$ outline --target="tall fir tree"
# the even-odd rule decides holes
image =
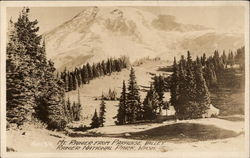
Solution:
[[[179,83],[178,79],[179,81],[179,69],[178,65],[176,61],[176,59],[174,56],[173,69],[173,74],[171,75],[170,88],[170,101],[171,105],[173,105],[177,113],[178,113],[179,109],[178,103],[179,91],[179,86],[178,81]]]
[[[86,66],[88,74],[88,81],[92,79],[93,77],[93,73],[92,68],[88,62],[86,65]]]
[[[177,84],[179,85],[178,94],[179,94],[177,102],[179,109],[178,108],[179,112],[180,113],[176,113],[180,116],[178,117],[182,117],[183,113],[185,109],[185,107],[184,107],[186,102],[188,101],[188,97],[186,91],[187,93],[186,86],[186,78],[184,66],[181,61],[179,64],[179,75],[178,82]]]
[[[133,68],[131,68],[129,78],[128,87],[127,104],[127,112],[128,122],[131,123],[136,122],[134,121],[142,119],[143,115],[142,110],[140,99],[139,90],[139,88],[137,84],[136,79],[135,72]]]
[[[72,86],[73,84],[72,90],[76,90],[77,88],[78,87],[76,74],[72,72],[71,74],[72,78]]]
[[[52,61],[47,61],[45,50],[45,40],[41,46],[41,37],[37,33],[40,28],[36,26],[38,22],[29,20],[29,8],[24,8],[20,14],[17,22],[13,24],[14,31],[12,35],[10,35],[9,42],[7,49],[7,122],[14,123],[21,125],[27,120],[31,120],[33,117],[37,117],[46,123],[47,123],[49,128],[63,129],[66,125],[67,122],[65,118],[64,107],[64,86],[62,81],[54,76],[55,69]],[[14,118],[17,120],[13,122]]]
[[[103,59],[102,63],[101,63],[104,75],[108,74],[107,73],[107,67],[105,61]]]
[[[84,65],[83,66],[81,72],[82,77],[82,81],[85,85],[86,84],[89,82],[89,76],[87,67]]]
[[[69,97],[68,98],[66,103],[67,111],[67,115],[68,113],[67,117],[69,122],[72,122],[73,120],[73,114],[71,104]]]
[[[143,103],[143,107],[144,111],[143,118],[146,120],[151,120],[155,119],[157,114],[157,110],[159,107],[160,102],[159,101],[159,97],[157,92],[156,91],[156,90],[152,84],[151,85],[149,91],[148,91]]]
[[[100,104],[99,119],[100,127],[103,127],[105,122],[105,118],[106,108],[106,104],[104,100],[104,97],[102,96],[101,104]]]
[[[206,54],[204,52],[203,55],[201,59],[201,62],[202,66],[205,66],[206,62]]]
[[[117,121],[115,122],[119,125],[121,125],[126,124],[127,120],[127,111],[126,113],[127,107],[127,99],[126,86],[125,82],[123,79],[123,83],[121,95],[119,101],[119,105],[118,112],[116,118],[117,116]]]
[[[165,82],[163,76],[159,75],[160,76],[156,76],[155,75],[153,84],[154,89],[156,92],[158,96],[158,101],[159,103],[157,109],[160,114],[162,111],[163,106],[164,108],[164,92]]]
[[[196,102],[201,106],[199,106],[201,113],[201,114],[205,113],[205,111],[209,108],[209,104],[211,103],[210,99],[210,95],[208,90],[207,85],[202,72],[202,66],[199,64],[197,64],[195,70],[196,68],[195,74],[196,90],[196,99],[197,97]]]
[[[14,26],[10,29],[9,36],[9,41],[7,45],[6,70],[6,79],[7,87],[6,85],[7,105],[6,109],[7,119],[8,123],[16,123],[19,127],[19,125],[23,125],[24,122],[31,120],[31,117],[34,112],[33,107],[35,106],[34,89],[33,85],[34,83],[32,79],[29,74],[31,72],[36,68],[31,64],[31,60],[29,55],[27,55],[25,47],[18,37],[16,28],[11,20],[11,26]]]
[[[73,83],[73,78],[70,72],[67,73],[68,79],[68,91],[72,91],[74,86]]]
[[[67,121],[66,115],[64,111],[65,101],[64,103],[65,92],[64,85],[63,81],[54,77],[55,67],[54,69],[54,64],[52,61],[48,61],[48,66],[47,70],[46,81],[48,84],[48,85],[45,89],[47,90],[46,91],[43,96],[42,99],[44,99],[46,104],[42,104],[40,103],[38,108],[46,107],[47,111],[43,111],[46,113],[48,113],[47,118],[44,122],[47,122],[48,124],[48,128],[53,129],[62,129],[66,127]]]
[[[191,64],[188,68],[187,66],[187,71],[185,83],[186,91],[185,89],[186,93],[186,94],[188,98],[190,101],[194,101],[196,98],[196,94],[195,87],[196,89],[195,78],[192,70],[192,66]]]

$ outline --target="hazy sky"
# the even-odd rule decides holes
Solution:
[[[165,14],[172,15],[176,16],[177,21],[188,24],[198,24],[203,25],[208,27],[212,27],[218,30],[240,32],[244,33],[244,7],[236,6],[216,7],[218,6],[208,6],[204,7],[200,6],[187,6],[189,7],[181,6],[171,6],[167,7],[135,7],[146,11],[150,12],[157,15],[160,14]],[[39,23],[40,33],[48,31],[52,29],[75,16],[78,13],[87,7],[30,7],[31,11],[30,13],[30,17],[32,20],[37,19]],[[7,19],[8,21],[11,17],[14,22],[17,18],[22,8],[7,8]]]

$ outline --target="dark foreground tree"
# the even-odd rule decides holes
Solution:
[[[195,75],[196,91],[196,102],[200,105],[199,108],[201,109],[202,113],[206,113],[204,112],[208,109],[210,102],[211,104],[209,92],[207,86],[207,85],[202,72],[202,68],[201,65],[197,64],[195,70],[196,68]]]
[[[96,110],[95,108],[94,116],[93,114],[91,125],[90,123],[91,127],[92,128],[96,128],[100,127],[100,125],[99,118],[97,114]]]
[[[101,127],[103,127],[105,122],[105,118],[106,108],[105,102],[103,96],[102,97],[101,104],[100,105],[99,118],[99,122]]]
[[[7,121],[10,123],[16,123],[18,126],[23,124],[25,122],[31,120],[31,117],[34,112],[35,100],[33,93],[34,93],[34,86],[33,88],[34,81],[30,78],[29,73],[33,71],[34,67],[30,62],[31,61],[30,56],[26,55],[27,50],[26,50],[24,45],[22,44],[17,36],[17,32],[15,27],[12,26],[15,25],[11,22],[12,27],[9,33],[9,42],[7,45],[6,73],[7,93],[6,92],[7,98],[7,105],[6,109],[7,117]]]
[[[7,119],[8,123],[14,123],[18,125],[22,125],[27,121],[32,121],[34,117],[36,117],[46,123],[50,129],[63,129],[67,123],[66,115],[64,109],[65,105],[64,98],[64,92],[65,86],[62,81],[54,76],[55,69],[53,63],[47,60],[45,54],[45,42],[41,43],[41,37],[37,33],[40,28],[36,26],[38,20],[30,21],[28,16],[29,12],[29,8],[24,8],[21,13],[16,23],[12,23],[9,35],[9,39],[7,47],[7,59],[6,63],[7,79]]]
[[[136,122],[134,121],[142,119],[143,115],[143,113],[141,105],[139,92],[139,88],[136,81],[135,73],[133,68],[131,68],[129,79],[128,87],[127,104],[127,112],[128,122],[131,123]]]
[[[127,118],[126,108],[127,104],[127,100],[126,87],[125,81],[123,79],[123,83],[122,90],[119,102],[119,106],[117,115],[117,119],[116,124],[121,125],[126,124]]]
[[[159,96],[154,87],[152,86],[154,85],[151,85],[149,91],[148,91],[143,103],[143,107],[144,111],[143,118],[146,120],[151,120],[155,119],[157,114],[157,110],[159,107],[160,102],[159,101]]]
[[[174,107],[177,113],[178,113],[179,109],[178,102],[177,104],[179,93],[179,84],[178,86],[179,74],[178,65],[176,61],[176,58],[174,58],[173,69],[173,74],[171,75],[170,86],[170,96],[171,94],[170,102]]]

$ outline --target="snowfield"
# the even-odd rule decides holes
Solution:
[[[137,124],[133,125],[113,126],[108,126],[100,128],[89,130],[86,132],[83,133],[92,133],[92,132],[100,134],[117,134],[134,132],[138,132],[143,131],[154,128],[162,126],[175,124],[180,123],[192,123],[206,125],[213,125],[221,128],[227,130],[231,130],[237,133],[240,133],[244,131],[244,124],[241,123],[243,122],[233,122],[220,119],[212,118],[205,118],[207,119],[188,120],[166,121],[162,123],[146,124],[139,125]],[[231,127],[234,126],[234,128]]]
[[[155,124],[131,125],[117,126],[103,127],[98,129],[94,129],[88,132],[93,132],[109,134],[114,134],[134,132],[143,131],[166,125],[182,123],[194,123],[206,125],[213,125],[219,128],[229,130],[237,133],[237,136],[229,138],[223,139],[218,139],[203,141],[193,141],[189,142],[169,141],[161,140],[165,143],[154,150],[154,151],[165,152],[179,152],[177,151],[186,152],[245,152],[244,129],[244,122],[234,122],[213,118],[211,119],[190,120],[175,122],[171,121],[160,124]],[[128,137],[126,138],[119,138],[107,136],[89,137],[70,137],[63,134],[64,133],[49,131],[44,129],[34,128],[28,128],[18,131],[7,131],[7,147],[15,150],[19,152],[78,152],[69,150],[63,151],[56,149],[58,145],[57,144],[59,140],[64,140],[68,142],[73,140],[82,141],[114,141],[118,139],[120,141],[134,141]],[[148,140],[143,140],[140,142],[144,143]],[[23,135],[24,131],[26,133]],[[149,151],[146,150],[142,152]],[[199,133],[196,134],[199,135]]]

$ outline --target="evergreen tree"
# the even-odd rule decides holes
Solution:
[[[196,59],[196,64],[201,64],[200,58],[197,56]]]
[[[211,63],[208,64],[208,65],[204,67],[204,77],[206,81],[208,89],[209,88],[215,88],[217,85],[217,79],[213,64]]]
[[[65,95],[64,85],[63,81],[54,79],[53,76],[55,70],[53,62],[49,61],[48,63],[49,68],[48,69],[49,74],[47,76],[47,82],[49,86],[46,88],[46,92],[43,97],[46,101],[44,105],[42,104],[40,103],[38,108],[44,107],[45,105],[45,109],[47,109],[47,111],[43,111],[48,114],[46,119],[44,121],[48,123],[48,128],[51,129],[63,129],[66,127],[67,121],[66,115],[64,111],[64,93]]]
[[[78,102],[77,103],[73,102],[72,110],[73,114],[73,120],[76,121],[80,121],[81,117],[82,107],[80,99],[80,93],[78,88]]]
[[[188,50],[187,55],[187,66],[191,66],[192,64],[192,60],[190,52]]]
[[[177,114],[178,118],[183,119],[185,108],[185,103],[187,103],[188,99],[189,99],[187,95],[186,84],[186,77],[182,63],[180,63],[179,66],[179,74],[178,83],[177,83],[179,87],[178,92],[179,95],[177,100],[178,108],[178,112]]]
[[[72,91],[74,88],[73,82],[73,78],[70,72],[67,73],[68,79],[68,91]]]
[[[186,67],[186,62],[187,62],[184,56],[185,55],[181,55],[180,64],[184,67]]]
[[[104,74],[102,66],[100,62],[97,64],[97,69],[99,73],[99,76],[103,76]]]
[[[203,55],[201,59],[201,62],[202,66],[205,66],[206,62],[206,54],[204,52]]]
[[[119,105],[117,117],[117,124],[120,125],[126,124],[127,120],[127,115],[126,111],[127,107],[127,100],[126,85],[124,79],[123,81],[123,85],[121,95],[119,101]]]
[[[160,114],[162,110],[162,109],[164,106],[164,100],[163,102],[164,96],[164,87],[165,83],[164,79],[160,74],[159,76],[155,76],[154,79],[154,86],[153,86],[157,93],[158,97],[158,101],[159,103],[157,108],[159,111]]]
[[[235,63],[238,64],[239,64],[241,70],[244,71],[245,65],[245,47],[244,47],[237,49],[237,51],[235,57]]]
[[[230,55],[231,57],[230,62],[230,66],[233,66],[235,64],[234,55],[232,51],[231,51]]]
[[[87,84],[89,81],[88,69],[87,68],[84,64],[81,71],[82,81],[84,84]]]
[[[223,53],[221,57],[223,62],[223,64],[227,64],[227,57],[224,49],[223,52]]]
[[[174,58],[173,69],[173,74],[171,75],[170,88],[170,102],[174,107],[177,113],[178,113],[179,109],[178,103],[179,89],[178,81],[179,79],[179,73],[178,66],[176,60],[176,58]]]
[[[78,86],[77,83],[77,79],[75,73],[71,73],[72,79],[72,86],[73,84],[72,90],[76,90]]]
[[[197,64],[199,65],[196,65],[195,77],[196,85],[196,102],[201,106],[199,107],[201,110],[203,114],[208,108],[211,101],[210,102],[210,97],[209,92],[207,87],[206,82],[203,76],[202,69],[201,65]]]
[[[90,123],[91,127],[92,128],[99,128],[100,126],[99,118],[97,114],[96,110],[95,108],[94,116],[93,114],[91,125]]]
[[[147,120],[152,120],[156,118],[157,110],[159,106],[160,102],[159,104],[159,98],[158,94],[152,84],[150,87],[150,89],[147,93],[147,94],[143,103],[144,114],[143,118]]]
[[[78,87],[80,87],[82,83],[82,81],[80,71],[78,68],[75,68],[75,74]]]
[[[103,62],[101,63],[104,75],[108,74],[107,73],[106,65],[105,61],[101,61]]]
[[[137,120],[142,119],[143,115],[142,113],[142,109],[140,99],[139,92],[139,88],[136,81],[135,73],[133,68],[132,67],[130,73],[129,78],[128,89],[127,102],[127,106],[128,110],[127,112],[128,122],[131,123],[135,122]]]
[[[63,129],[66,125],[65,113],[64,90],[65,85],[59,78],[54,77],[55,69],[53,64],[51,61],[47,61],[45,50],[45,42],[40,46],[41,36],[37,35],[39,28],[37,26],[37,20],[31,22],[28,17],[29,12],[29,8],[24,8],[21,13],[16,23],[12,25],[14,29],[9,38],[9,42],[7,48],[7,121],[10,123],[15,123],[21,126],[25,121],[33,119],[31,117],[37,117],[46,123],[47,123],[49,128]]]
[[[73,121],[77,121],[77,116],[78,110],[77,103],[76,105],[75,100],[72,105]]]
[[[99,75],[95,64],[92,65],[93,78],[99,77]]]
[[[188,100],[193,101],[196,99],[196,94],[195,90],[196,86],[195,82],[195,78],[192,70],[192,66],[190,66],[187,68],[186,81],[185,79],[186,83],[185,85],[186,89],[186,94],[188,98]]]
[[[93,73],[92,68],[89,63],[87,63],[86,68],[87,68],[88,76],[88,80],[91,80],[93,77]]]
[[[107,67],[107,73],[111,74],[112,72],[112,66],[111,59],[110,57],[107,61],[107,65],[106,63]]]
[[[68,98],[67,102],[66,103],[67,113],[68,111],[67,115],[68,113],[67,118],[68,116],[68,121],[71,122],[73,121],[73,111],[72,111],[70,99]]]
[[[69,84],[69,78],[68,77],[66,67],[63,73],[61,73],[61,78],[63,81],[65,85],[65,91],[68,92],[69,91],[69,87],[68,82]]]
[[[6,86],[7,104],[6,110],[7,116],[7,121],[10,123],[15,123],[19,126],[24,124],[23,123],[30,120],[33,113],[34,113],[33,108],[35,105],[35,99],[33,95],[34,90],[33,83],[34,83],[28,74],[35,68],[32,66],[30,56],[26,55],[26,51],[25,47],[19,40],[15,26],[9,33],[9,41],[7,45],[6,74],[6,78],[7,88]],[[15,25],[12,23],[11,21],[11,25]]]
[[[101,127],[103,127],[105,122],[105,118],[106,108],[105,102],[103,96],[102,97],[101,104],[100,105],[99,118],[99,122]]]

